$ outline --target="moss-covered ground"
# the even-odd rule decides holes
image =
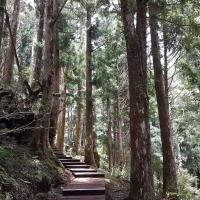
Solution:
[[[61,165],[59,165],[59,161],[54,157],[52,153],[45,154],[45,155],[41,152],[32,152],[25,147],[13,146],[0,146],[0,200],[26,200],[55,199],[56,194],[54,195],[52,191],[60,186],[64,181],[64,175],[63,170]]]

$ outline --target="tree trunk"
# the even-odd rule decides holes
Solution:
[[[4,17],[6,2],[6,0],[0,0],[0,49],[1,47],[2,36],[4,24]]]
[[[53,93],[55,94],[59,93],[60,79],[60,75],[59,56],[59,41],[58,43],[59,38],[58,25],[58,21],[56,21],[53,25],[53,42],[54,48],[53,46],[53,51],[54,59],[53,57],[54,67],[54,75],[52,89],[53,87]],[[52,102],[52,109],[51,116],[52,114],[51,121],[51,127],[53,127],[57,128],[57,122],[58,118],[59,110],[58,111],[60,101],[58,96],[54,96]],[[55,20],[58,15],[59,9],[59,5],[58,0],[54,0],[53,3],[53,15]],[[55,141],[56,131],[56,129],[52,129],[50,132],[50,142],[51,146],[53,146]]]
[[[39,20],[39,24],[37,34],[37,43],[35,49],[35,64],[33,77],[32,84],[32,88],[35,88],[37,82],[40,81],[41,70],[43,62],[42,63],[43,49],[42,44],[43,40],[44,26],[44,11],[45,5],[44,1],[40,1],[38,7],[37,12],[38,10]]]
[[[45,28],[44,37],[45,41],[44,52],[44,77],[45,85],[43,90],[42,103],[43,113],[44,111],[43,124],[44,130],[42,134],[42,143],[43,151],[46,151],[50,146],[49,141],[49,137],[50,117],[51,110],[52,94],[52,87],[54,74],[53,67],[53,17],[53,1],[51,0],[46,0],[45,5],[45,19],[44,24]]]
[[[19,18],[20,6],[20,0],[15,0],[14,4],[14,8],[10,23],[12,33],[12,37],[14,38],[10,38],[9,44],[6,50],[4,61],[2,67],[3,65],[3,80],[5,87],[9,87],[11,84],[12,77],[13,73],[13,67],[14,61],[15,51],[13,47],[14,44],[16,47],[16,44],[17,30]]]
[[[123,142],[122,129],[122,117],[121,108],[119,100],[119,93],[118,91],[117,100],[117,106],[116,104],[117,108],[117,131],[118,129],[117,133],[118,149],[118,162],[120,169],[122,169],[124,164],[123,146]]]
[[[168,77],[169,79],[168,74],[168,54],[167,56],[168,48],[168,41],[166,26],[167,25],[163,24],[163,32],[164,48],[164,82],[165,89],[166,103],[168,108],[167,108],[170,116],[169,96],[169,90]],[[170,126],[171,128],[171,124],[170,122]]]
[[[160,122],[161,138],[162,143],[163,159],[163,194],[165,198],[167,194],[171,192],[177,192],[177,180],[176,167],[173,149],[172,140],[172,136],[170,128],[170,123],[169,112],[166,99],[165,86],[162,68],[162,65],[160,59],[159,40],[157,30],[158,25],[157,22],[156,16],[156,12],[153,8],[153,4],[151,4],[149,12],[150,14],[150,23],[151,35],[152,51],[154,70],[154,74],[155,86],[157,101],[159,118]]]
[[[82,118],[81,120],[82,110],[82,96],[81,92],[82,88],[81,80],[80,79],[78,84],[77,101],[77,110],[76,125],[76,134],[75,149],[76,155],[79,155],[80,154],[81,146],[82,135],[81,124]]]
[[[65,120],[66,113],[67,99],[66,92],[67,86],[66,88],[66,83],[64,83],[64,88],[62,94],[62,100],[60,106],[60,112],[58,117],[57,132],[57,140],[56,145],[59,150],[63,151],[64,149],[64,144],[65,128],[65,124],[66,118]]]
[[[146,63],[145,58],[146,30],[146,0],[137,0],[137,28],[135,28],[134,21],[134,15],[132,12],[131,6],[128,0],[121,0],[122,18],[123,18],[125,41],[126,39],[128,65],[129,83],[130,107],[130,126],[131,148],[131,171],[130,196],[129,196],[131,200],[154,200],[153,178],[151,166],[151,147],[149,125],[149,106],[147,90],[147,75]],[[144,19],[140,19],[143,15]]]
[[[113,156],[113,167],[115,167],[118,163],[118,149],[117,142],[118,144],[117,138],[118,140],[117,136],[118,126],[117,109],[117,103],[115,102],[113,106],[113,124],[112,122],[113,126],[113,139],[114,147],[112,152]]]
[[[91,39],[92,41],[91,34],[91,12],[89,8],[87,8],[87,20],[86,27],[87,31],[86,36],[86,137],[85,156],[85,162],[90,165],[94,166],[96,165],[95,162],[93,148],[93,108],[92,89],[92,48]]]
[[[108,122],[107,127],[108,125],[107,130],[107,144],[108,158],[109,166],[109,170],[112,171],[113,165],[113,160],[112,145],[112,123],[111,116],[110,105],[110,101],[108,97],[107,102],[107,116]]]

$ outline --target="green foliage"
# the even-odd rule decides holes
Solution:
[[[197,178],[193,176],[192,176],[185,170],[181,168],[180,168],[178,172],[178,187],[179,191],[178,195],[180,199],[181,200],[199,200],[200,198],[200,190],[198,189],[197,188]]]

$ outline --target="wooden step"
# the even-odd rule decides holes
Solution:
[[[61,155],[55,155],[60,159],[72,159],[72,157],[71,156]]]
[[[77,178],[104,178],[105,175],[103,173],[95,172],[73,172],[73,175]]]
[[[96,169],[88,168],[90,169],[77,168],[78,169],[74,168],[76,169],[71,168],[67,169],[72,172],[97,172],[97,170]]]
[[[63,162],[64,167],[66,165],[85,165],[85,163],[83,162]]]
[[[69,162],[81,162],[80,159],[59,159],[62,163]]]
[[[62,192],[63,196],[72,196],[87,195],[105,195],[105,188],[94,188],[96,189],[85,188],[77,189],[68,187],[68,188],[63,189]]]
[[[53,153],[57,156],[65,156],[65,154],[61,153],[57,153],[55,152]]]
[[[84,195],[85,196],[68,196],[62,197],[58,200],[105,200],[105,195],[92,195],[88,196]]]
[[[64,155],[66,155],[61,152],[54,152],[54,154],[59,156],[62,155],[60,156]]]
[[[88,165],[64,165],[66,169],[67,168],[90,168],[90,166]]]

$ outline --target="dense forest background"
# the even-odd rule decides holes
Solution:
[[[35,128],[27,146],[46,153],[53,146],[66,151],[70,154],[84,157],[85,162],[102,169],[110,176],[130,180],[130,199],[151,200],[161,196],[171,199],[196,200],[200,199],[200,83],[200,6],[199,1],[181,0],[135,1],[129,0],[92,0],[88,1],[84,0],[48,0],[44,1],[34,0],[0,0],[0,87],[1,115],[3,119],[18,111],[35,113],[36,117],[34,123]],[[1,136],[14,131],[1,126]],[[5,91],[13,97],[5,101]]]

